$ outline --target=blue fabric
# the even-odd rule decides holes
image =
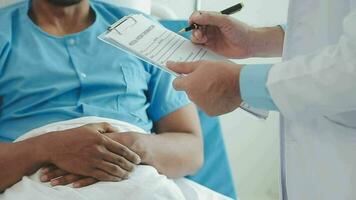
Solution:
[[[269,71],[272,65],[246,65],[242,70],[240,77],[240,90],[242,98],[246,103],[253,107],[262,109],[267,110],[274,110],[274,111],[278,110],[272,99],[266,86]],[[284,24],[280,26],[285,33],[288,25]]]
[[[209,117],[201,111],[199,111],[200,120],[203,131],[204,141],[204,146],[205,162],[201,170],[194,175],[187,177],[190,179],[210,188],[211,189],[234,199],[237,199],[237,197],[231,173],[229,162],[227,156],[224,142],[220,125],[219,118],[215,117]],[[161,22],[163,25],[175,32],[177,32],[182,28],[187,26],[187,21],[168,21],[166,20]],[[184,36],[188,38],[190,37],[190,33],[185,33]]]
[[[30,2],[25,2],[0,10],[0,20],[1,24],[0,41],[0,141],[12,141],[29,130],[54,122],[86,116],[97,116],[121,120],[137,125],[150,133],[154,122],[174,111],[190,103],[186,96],[183,92],[176,92],[172,87],[172,76],[142,61],[99,40],[97,36],[106,30],[109,25],[126,15],[137,12],[126,8],[120,8],[97,1],[91,1],[91,6],[96,15],[96,20],[91,26],[82,32],[62,37],[53,36],[41,30],[27,15]]]
[[[272,65],[247,65],[243,67],[243,68],[240,74],[240,90],[243,101],[253,107],[262,109],[267,110],[278,110],[272,99],[266,86],[269,71]]]

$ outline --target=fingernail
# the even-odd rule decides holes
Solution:
[[[46,175],[44,175],[40,177],[40,179],[43,183],[44,182],[48,180],[48,176]]]
[[[40,171],[43,173],[47,173],[49,170],[49,168],[44,168]]]
[[[199,11],[197,11],[193,13],[191,17],[192,18],[194,18],[200,16],[202,13]]]
[[[129,166],[127,167],[129,172],[131,172],[135,169],[134,168],[133,166]]]
[[[200,31],[198,30],[196,31],[194,31],[193,35],[194,33],[194,35],[197,39],[201,39],[201,35],[202,36]]]
[[[122,178],[115,177],[114,179],[113,177],[113,182],[117,182],[122,181]]]
[[[52,186],[55,186],[59,184],[59,181],[57,180],[52,180],[51,183]]]
[[[73,183],[72,187],[73,186],[75,188],[79,188],[80,186],[80,184],[78,183]]]
[[[126,180],[127,179],[129,178],[129,174],[128,173],[124,175],[123,175],[122,179]]]
[[[136,160],[135,164],[140,164],[141,163],[141,159],[138,155],[136,158]]]

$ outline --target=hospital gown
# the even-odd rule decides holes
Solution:
[[[138,12],[127,8],[121,8],[97,1],[90,1],[91,8],[95,13],[95,20],[91,26],[79,33],[58,37],[46,33],[31,20],[28,15],[30,1],[26,1],[0,10],[0,141],[12,141],[30,130],[50,123],[87,116],[96,116],[125,121],[141,128],[150,133],[154,122],[190,103],[185,94],[175,91],[171,85],[173,77],[166,73],[144,62],[129,54],[114,48],[96,38],[105,31],[109,25],[126,15]]]

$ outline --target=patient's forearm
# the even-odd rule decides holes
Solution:
[[[33,173],[41,167],[45,162],[42,155],[44,153],[40,151],[38,147],[40,146],[38,137],[31,139],[20,142],[14,143],[0,143],[0,192],[2,192],[9,187],[21,180],[23,176],[28,175]]]
[[[144,158],[144,162],[157,168],[159,172],[166,175],[171,178],[175,178],[182,177],[187,175],[191,175],[197,171],[203,164],[203,146],[201,138],[191,134],[181,133],[163,133],[156,135],[151,135],[151,137],[144,137],[143,142],[147,149],[148,149]]]
[[[202,166],[204,157],[203,148],[203,141],[197,111],[194,105],[190,104],[172,113],[156,122],[154,130],[159,134],[143,134],[133,133],[123,134],[123,133],[111,135],[114,139],[130,148],[139,154],[143,163],[153,166],[161,173],[171,178],[181,177],[192,174],[198,170]]]
[[[159,134],[152,134],[148,135],[144,134],[134,134],[139,138],[135,140],[137,141],[132,147],[134,151],[138,152],[140,155],[143,163],[149,165],[153,166],[161,173],[171,178],[176,178],[181,177],[192,174],[198,170],[202,166],[203,162],[203,146],[202,141],[200,137],[196,135],[187,133],[163,133]],[[130,137],[130,134],[125,135]]]

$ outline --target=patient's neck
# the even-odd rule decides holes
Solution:
[[[90,6],[87,0],[83,0],[75,5],[67,6],[57,6],[52,4],[47,1],[41,0],[33,0],[29,14],[30,17],[41,29],[50,34],[58,36],[63,36],[69,34],[77,33],[83,30],[88,27],[93,23],[95,19],[95,15]]]

